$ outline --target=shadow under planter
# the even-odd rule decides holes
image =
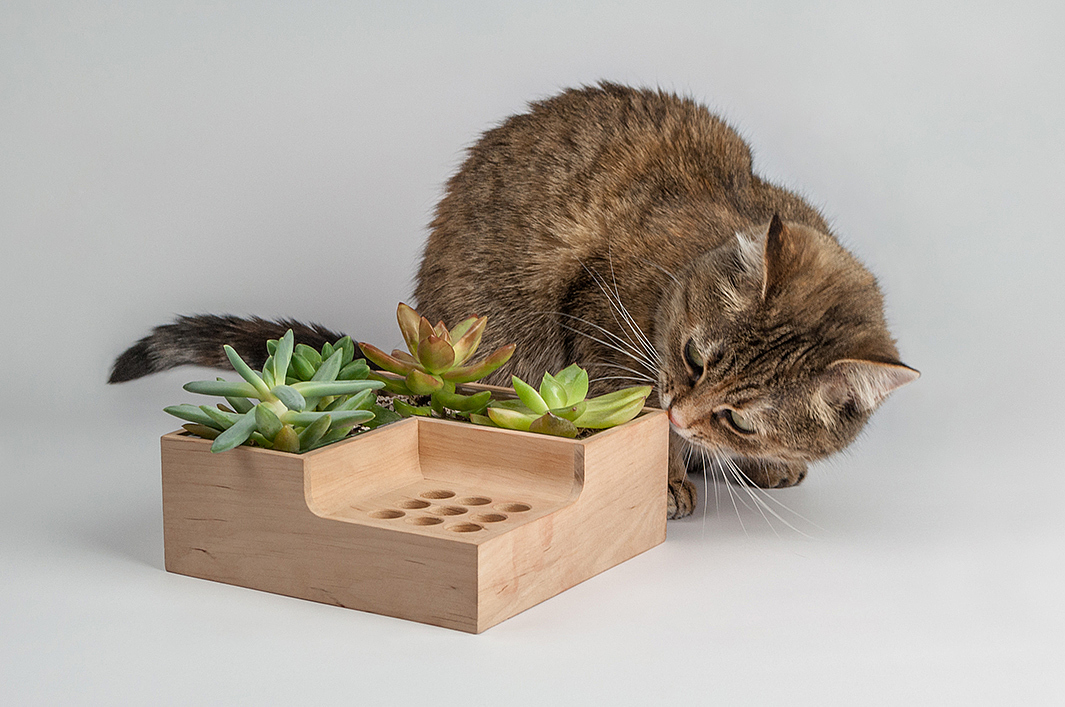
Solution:
[[[165,565],[172,572],[477,633],[662,542],[665,538],[668,423],[663,411],[647,409],[631,422],[579,441],[429,418],[412,418],[300,455],[247,447],[212,455],[209,440],[174,432],[161,438]]]

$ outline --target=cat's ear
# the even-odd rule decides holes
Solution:
[[[774,213],[765,240],[763,258],[764,266],[763,270],[762,301],[766,300],[771,290],[785,280],[788,265],[793,258],[795,248],[794,237],[785,226],[779,215]]]
[[[920,378],[920,372],[900,363],[887,363],[855,359],[841,359],[832,363],[820,379],[819,398],[835,406],[843,406],[850,404],[865,412],[871,412],[893,391]]]

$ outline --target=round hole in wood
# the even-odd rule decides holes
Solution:
[[[472,496],[459,499],[455,502],[462,505],[471,506],[479,506],[486,505],[491,503],[491,499],[480,496]]]
[[[482,523],[492,523],[504,521],[508,518],[505,514],[497,513],[486,513],[477,515],[471,517],[471,520]]]
[[[423,498],[436,500],[441,499],[446,499],[455,496],[454,492],[447,490],[440,489],[436,490],[430,490],[419,495]]]
[[[447,529],[454,532],[464,533],[480,531],[484,527],[475,523],[461,523],[447,527]]]
[[[402,511],[391,509],[382,510],[374,511],[369,513],[370,517],[378,519],[393,519],[402,517],[406,514]]]
[[[438,525],[444,522],[442,518],[418,516],[419,517],[410,517],[405,521],[413,525],[422,526]]]
[[[528,511],[532,508],[528,505],[523,503],[506,503],[495,506],[496,510],[506,513],[519,513]]]
[[[405,509],[420,509],[427,508],[431,504],[427,501],[416,499],[410,499],[399,502],[395,505]]]
[[[459,506],[439,506],[429,509],[427,512],[437,515],[444,516],[451,516],[460,515],[467,512],[467,509]]]

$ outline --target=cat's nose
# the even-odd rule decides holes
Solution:
[[[670,407],[668,410],[668,416],[671,423],[679,429],[685,429],[687,426],[687,422],[682,413],[674,407]]]

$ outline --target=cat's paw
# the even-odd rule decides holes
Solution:
[[[737,465],[751,484],[763,488],[783,488],[797,485],[803,481],[807,474],[807,464],[799,462],[774,462],[752,459],[737,460]]]
[[[689,479],[685,478],[680,480],[669,480],[668,485],[667,518],[671,520],[687,517],[693,513],[696,504],[697,494],[695,485]]]

